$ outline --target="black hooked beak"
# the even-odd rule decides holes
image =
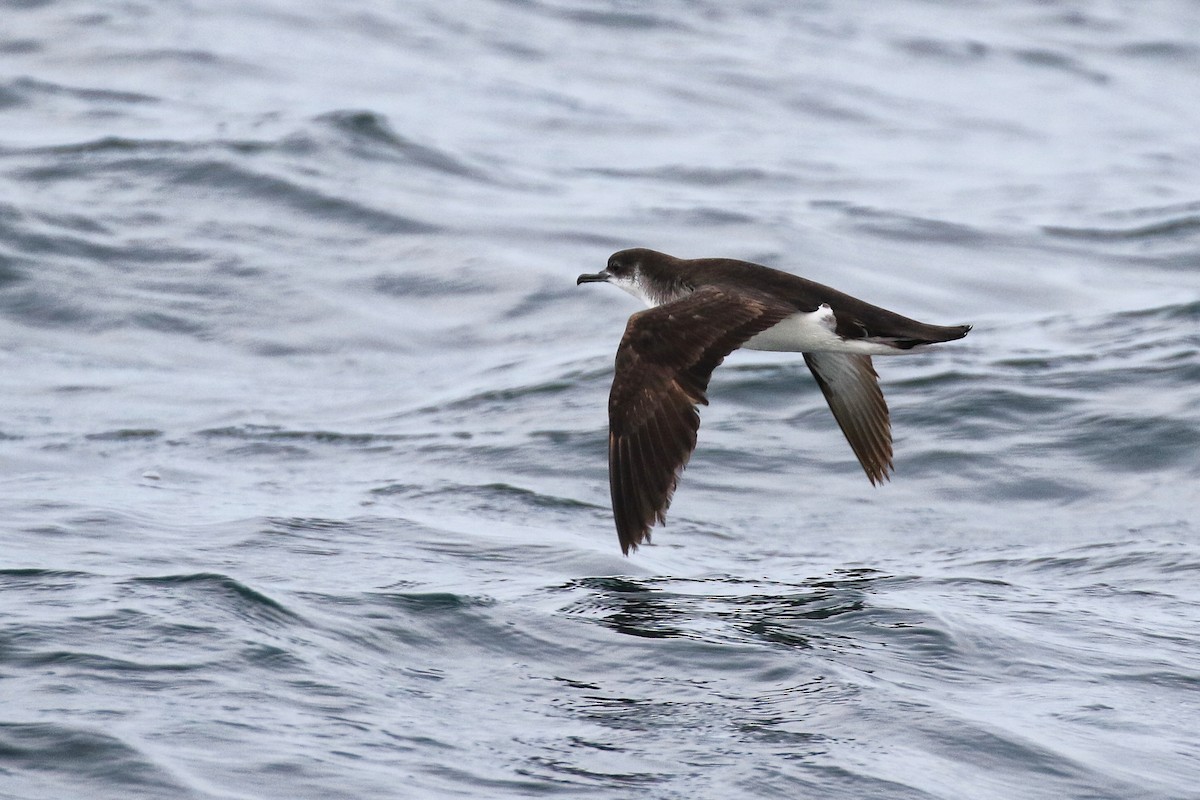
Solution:
[[[607,282],[611,275],[607,270],[605,270],[595,274],[583,274],[578,277],[577,281],[577,285],[592,282]]]

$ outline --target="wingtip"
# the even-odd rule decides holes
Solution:
[[[890,464],[878,473],[874,474],[867,472],[867,476],[873,487],[880,487],[891,480],[893,469]]]
[[[650,539],[650,534],[648,530],[643,532],[640,536],[627,536],[619,531],[619,540],[623,555],[627,557],[637,550],[642,543],[649,543]]]

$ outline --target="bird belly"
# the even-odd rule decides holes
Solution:
[[[815,312],[798,312],[787,317],[775,325],[751,338],[743,345],[745,349],[786,352],[835,352],[874,355],[896,354],[902,351],[890,345],[867,339],[846,339],[835,333],[836,321],[832,309],[824,303]]]

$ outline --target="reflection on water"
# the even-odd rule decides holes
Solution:
[[[565,613],[593,619],[623,634],[652,638],[684,638],[715,642],[761,641],[791,647],[815,647],[814,640],[822,641],[838,637],[834,627],[815,624],[869,609],[866,599],[874,582],[888,580],[888,576],[871,569],[842,570],[837,578],[797,584],[751,580],[727,576],[699,579],[648,578],[642,579],[611,577],[578,579],[565,584],[560,590],[584,595],[564,609]]]

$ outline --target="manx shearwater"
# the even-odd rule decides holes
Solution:
[[[736,348],[802,353],[850,445],[872,484],[882,483],[892,470],[893,454],[889,415],[871,356],[909,353],[930,344],[960,339],[971,330],[971,325],[943,326],[922,323],[803,278],[754,263],[721,258],[683,259],[640,247],[614,253],[603,272],[580,275],[576,283],[611,282],[646,303],[650,307],[631,316],[617,351],[613,384],[609,399],[609,477],[613,511],[620,544],[625,555],[650,539],[650,526],[663,522],[680,474],[696,446],[699,423],[698,404],[708,404],[706,393],[711,373]]]

